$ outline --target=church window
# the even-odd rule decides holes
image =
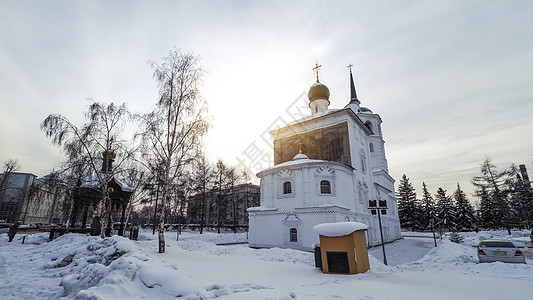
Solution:
[[[290,242],[296,242],[298,241],[297,236],[297,229],[295,228],[290,228]]]
[[[326,180],[322,180],[321,182],[320,180],[320,186],[321,194],[331,194],[331,185],[330,181]]]
[[[370,152],[374,152],[374,147],[373,143],[371,143],[369,144]]]
[[[369,129],[372,131],[373,130],[372,127],[372,123],[370,121],[366,121],[365,124],[368,128]]]
[[[363,157],[361,160],[361,168],[362,172],[366,172],[366,171],[365,164],[366,166],[365,160]]]
[[[285,181],[283,184],[283,194],[291,194],[292,192],[292,186],[290,181]]]

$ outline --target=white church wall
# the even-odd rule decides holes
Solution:
[[[381,239],[377,215],[372,215],[368,207],[368,200],[384,199],[389,205],[388,215],[383,215],[383,233],[386,243],[401,237],[394,193],[394,181],[388,174],[387,164],[381,130],[381,118],[367,110],[355,117],[349,109],[323,111],[294,122],[289,126],[271,132],[275,141],[322,128],[327,128],[346,121],[349,139],[350,162],[353,168],[338,163],[314,160],[295,160],[277,165],[258,174],[261,179],[261,208],[250,209],[250,233],[249,238],[251,247],[278,247],[311,250],[311,244],[318,242],[318,236],[312,230],[313,226],[321,223],[349,221],[361,222],[370,226],[366,233],[368,245],[373,246],[381,243]],[[331,194],[321,193],[320,182],[324,180],[329,181]],[[291,193],[283,193],[283,182],[291,182]],[[373,134],[371,136],[363,123],[370,120]]]

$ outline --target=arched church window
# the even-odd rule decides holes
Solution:
[[[292,186],[290,181],[285,181],[283,184],[283,194],[291,194],[292,192]]]
[[[297,236],[297,229],[295,228],[290,228],[290,242],[296,242],[298,241]]]
[[[330,181],[326,180],[321,180],[320,182],[320,186],[321,194],[331,194],[331,185]]]
[[[368,128],[369,129],[372,131],[373,131],[372,124],[370,121],[366,121],[365,124]]]
[[[369,144],[370,152],[374,152],[374,147],[373,143],[371,143]]]

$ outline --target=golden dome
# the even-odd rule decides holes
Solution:
[[[324,99],[329,101],[330,92],[326,85],[323,84],[319,82],[315,82],[310,88],[308,94],[309,101],[311,102],[318,99]]]

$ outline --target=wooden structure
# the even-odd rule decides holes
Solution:
[[[367,229],[367,225],[356,222],[340,222],[336,223],[325,223],[314,226],[313,230],[319,234],[320,244],[320,256],[322,271],[326,273],[351,274],[363,273],[370,269],[365,233]]]
[[[80,180],[73,191],[73,206],[70,223],[73,227],[77,222],[80,211],[81,213],[81,228],[85,230],[87,221],[89,208],[96,209],[97,205],[104,198],[103,191],[107,186],[107,194],[110,200],[106,205],[111,205],[111,212],[120,212],[120,222],[119,235],[123,235],[125,228],[125,211],[127,206],[134,191],[133,189],[113,175],[111,171],[115,155],[113,151],[106,151],[102,153],[103,157],[102,171],[100,172],[100,176],[96,176],[85,177]],[[95,217],[92,222],[92,227],[91,234],[96,235],[101,231],[98,217]],[[112,219],[110,214],[108,217],[106,231],[106,236],[110,236],[112,231]]]

